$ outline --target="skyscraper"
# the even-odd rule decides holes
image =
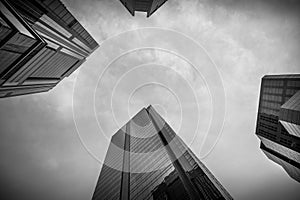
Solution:
[[[98,46],[98,44],[66,8],[59,0],[0,0],[0,97],[7,97],[48,91],[54,87],[64,78],[68,76],[77,69]]]
[[[132,15],[133,17],[135,13],[135,11],[146,12],[147,12],[147,17],[149,17],[160,7],[168,0],[120,0],[121,2]]]
[[[262,78],[258,112],[257,120],[256,133],[261,141],[260,147],[267,157],[278,164],[281,165],[290,176],[297,181],[300,182],[300,74],[295,74],[293,75],[267,75]]]
[[[181,139],[155,110],[151,105],[147,108],[144,108],[139,112],[127,123],[113,135],[105,159],[93,196],[92,200],[119,199],[125,200],[132,199],[151,199],[155,200],[168,199],[192,200],[197,199],[233,199],[229,194],[205,166],[193,153]]]

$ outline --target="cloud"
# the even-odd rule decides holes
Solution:
[[[296,183],[278,166],[264,156],[259,149],[258,140],[254,134],[260,79],[264,74],[281,73],[299,73],[300,32],[299,3],[295,1],[268,0],[264,1],[232,0],[206,0],[202,1],[192,0],[170,0],[148,19],[142,13],[132,17],[119,2],[109,0],[99,1],[63,0],[67,7],[101,45],[99,49],[91,55],[78,71],[62,81],[56,88],[47,93],[0,100],[1,154],[1,182],[2,187],[0,195],[12,199],[38,199],[42,196],[49,199],[90,199],[99,174],[100,164],[93,160],[84,149],[76,134],[72,113],[72,91],[77,75],[81,74],[76,83],[82,87],[75,97],[74,103],[80,127],[84,127],[81,134],[99,156],[104,159],[110,136],[118,129],[111,118],[109,94],[111,87],[125,71],[145,62],[156,62],[170,67],[176,71],[156,67],[151,65],[144,71],[137,71],[131,74],[116,91],[114,108],[119,120],[124,122],[128,120],[127,110],[122,99],[128,100],[129,95],[127,91],[142,77],[147,80],[155,80],[164,81],[174,88],[178,94],[183,96],[182,105],[187,112],[185,120],[188,121],[197,117],[194,111],[196,107],[182,77],[191,82],[199,98],[201,123],[202,127],[207,126],[211,111],[208,91],[202,79],[195,74],[191,66],[175,56],[155,50],[144,50],[129,54],[115,63],[105,77],[105,86],[97,91],[96,100],[96,110],[105,135],[93,135],[99,132],[92,108],[86,109],[88,105],[92,105],[93,96],[84,96],[95,90],[95,81],[109,59],[115,57],[126,47],[138,44],[146,38],[154,38],[150,41],[154,44],[162,42],[162,38],[156,38],[152,35],[136,35],[118,43],[106,44],[105,40],[113,36],[132,29],[151,26],[174,29],[190,36],[203,46],[216,63],[222,75],[226,93],[227,117],[221,139],[211,155],[204,161],[214,174],[236,199],[281,199],[287,197],[296,199],[299,194]],[[154,86],[140,91],[133,99],[136,104],[130,104],[131,113],[135,113],[144,104],[155,102],[165,106],[171,124],[177,124],[179,112],[174,98],[170,94],[165,98],[166,91],[162,87]],[[187,142],[195,127],[194,122],[184,124],[185,133],[180,132],[182,138]],[[171,47],[179,46],[191,55],[198,56],[197,52],[190,52],[184,42],[174,40],[174,44],[165,44]],[[197,155],[198,153],[199,140],[191,145]],[[206,129],[202,128],[198,133],[204,133]],[[148,95],[146,91],[152,91]],[[204,135],[198,135],[199,139]],[[166,102],[170,102],[169,107]]]

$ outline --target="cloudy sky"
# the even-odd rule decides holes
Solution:
[[[98,42],[100,46],[77,71],[48,93],[9,98],[0,100],[0,126],[1,130],[0,149],[1,196],[11,199],[90,199],[92,195],[111,136],[142,107],[151,104],[155,107],[199,157],[203,157],[203,161],[235,199],[296,199],[300,196],[299,183],[290,178],[282,168],[268,159],[259,149],[259,139],[254,135],[261,77],[266,74],[299,73],[300,53],[300,4],[293,0],[198,0],[170,0],[148,19],[144,13],[137,13],[133,18],[118,0],[63,0],[66,6],[84,26]]]

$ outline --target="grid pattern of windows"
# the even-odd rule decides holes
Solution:
[[[119,200],[120,198],[121,179],[122,171],[117,170],[109,167],[103,164],[102,168],[98,182],[92,199],[111,200]]]
[[[272,132],[277,132],[277,126],[273,126],[265,123],[259,122],[259,124],[260,126],[265,128],[266,129],[270,130]]]
[[[93,198],[94,200],[99,199],[122,199],[125,195],[125,199],[139,200],[141,199],[145,200],[170,199],[190,199],[181,180],[188,180],[181,177],[187,177],[191,182],[193,188],[204,196],[204,199],[232,199],[230,196],[208,170],[195,156],[179,137],[175,133],[166,122],[163,128],[158,132],[154,133],[151,131],[156,130],[157,119],[161,124],[164,120],[157,114],[154,118],[149,111],[150,107],[141,111],[120,130],[114,135],[106,156],[105,164],[102,168]],[[170,160],[170,155],[172,151],[182,152],[176,160],[176,164]],[[162,144],[166,145],[162,136],[162,134],[167,137],[167,141],[174,140],[171,150]],[[135,135],[141,131],[142,138],[138,138],[131,135],[133,131]],[[118,148],[123,150],[117,151],[112,149],[112,143]],[[124,166],[129,166],[129,176],[124,170]],[[115,167],[123,169],[123,172],[117,171]],[[177,170],[179,166],[185,170]],[[129,192],[129,199],[125,194]],[[113,167],[109,169],[108,165]]]
[[[292,160],[300,166],[300,144],[298,125],[291,123],[295,123],[299,122],[298,115],[298,111],[294,110],[295,105],[299,104],[299,100],[294,100],[296,94],[300,89],[300,75],[277,75],[271,76],[265,76],[262,80],[262,84],[260,102],[257,121],[257,126],[256,133],[264,145],[260,147],[265,146],[277,153],[281,156],[277,160],[285,159],[286,160]],[[292,176],[289,168],[285,168],[286,171]],[[275,157],[274,153],[273,157]]]
[[[289,140],[284,138],[280,138],[280,141],[281,143],[286,145],[287,146],[291,146],[292,142],[292,141]]]
[[[263,93],[269,94],[267,93],[272,94],[277,94],[281,95],[283,93],[283,89],[281,88],[276,88],[264,87],[263,89]]]
[[[283,97],[282,97],[284,89],[284,82],[283,80],[263,79],[263,81],[262,86],[263,86],[262,90],[260,107],[259,112],[261,113],[265,113],[269,115],[278,116],[280,107],[281,106]]]
[[[132,147],[135,147],[131,149],[131,152],[140,153],[144,153],[156,151],[163,147],[162,142],[161,144],[160,138],[156,135],[148,138],[144,138],[130,137],[130,142]],[[152,146],[153,145],[149,146],[148,144],[156,144]]]
[[[259,129],[258,132],[259,135],[263,135],[262,136],[272,140],[276,140],[276,135],[272,134],[269,132],[262,129]]]
[[[194,159],[203,172],[215,186],[219,191],[222,195],[222,198],[219,199],[225,198],[227,200],[232,200],[232,198],[230,194],[227,191],[222,185],[210,171],[197,157],[188,147],[189,156],[190,154]],[[185,145],[184,142],[183,145]]]
[[[204,176],[196,176],[196,177],[192,179],[193,183],[196,185],[199,190],[204,196],[205,199],[213,200],[216,199],[224,199],[218,190],[217,191],[213,184],[211,184],[211,182],[206,175],[202,175]]]
[[[275,110],[279,110],[281,105],[280,103],[276,103],[265,101],[263,101],[261,105],[266,108],[272,109]]]
[[[44,4],[48,10],[49,11],[63,22],[64,22],[65,25],[70,28],[75,32],[77,33],[80,38],[81,39],[89,46],[93,49],[98,46],[98,45],[94,39],[91,36],[84,28],[74,17],[65,7],[59,0],[37,0]]]
[[[260,111],[261,113],[270,114],[268,115],[278,116],[279,112],[280,111],[266,108],[261,108]]]
[[[300,82],[297,80],[291,80],[287,81],[287,86],[290,87],[299,87],[300,89]]]
[[[268,80],[264,80],[263,84],[264,88],[266,86],[278,87],[282,87],[284,83],[284,81],[282,80],[274,80],[270,79],[272,80],[266,79]]]
[[[282,101],[282,97],[281,96],[271,95],[264,94],[262,97],[262,99],[268,101],[281,102]]]
[[[279,80],[269,79],[263,79],[263,85],[261,97],[261,101],[260,105],[258,123],[257,122],[258,128],[258,132],[256,133],[267,136],[270,140],[271,136],[267,134],[268,131],[271,135],[278,132],[284,135],[288,134],[287,133],[286,129],[283,127],[279,129],[278,127],[280,126],[278,119],[279,115],[283,115],[284,113],[281,107],[284,106],[283,103],[288,101],[298,90],[297,86],[299,85],[300,80],[295,79],[293,80],[287,80],[283,79]],[[271,125],[266,122],[270,122],[275,125]],[[285,88],[285,93],[283,92]]]
[[[38,91],[33,87],[36,85],[43,86],[48,90],[52,88],[61,80],[73,72],[84,62],[86,57],[92,53],[98,45],[94,39],[89,34],[79,23],[67,9],[60,0],[6,0],[0,2],[0,64],[0,90],[5,90],[12,86],[24,86],[22,90],[7,93],[0,95],[0,97],[7,97],[16,95],[29,94],[34,91]]]
[[[278,124],[278,117],[276,116],[277,117],[271,116],[273,117],[263,114],[259,114],[259,119],[264,121],[272,123],[276,125]]]
[[[152,192],[156,186],[163,182],[164,178],[171,173],[174,169],[173,165],[170,163],[168,166],[160,170],[155,171],[146,173],[132,173],[130,177],[131,183],[130,181],[130,186],[131,194],[130,192],[131,198],[132,199],[137,199],[135,200],[144,199],[152,199]]]
[[[192,183],[194,188],[198,191],[198,193],[203,195],[205,199],[232,199],[225,189],[221,185],[214,177],[209,171],[197,158],[191,151],[183,141],[176,134],[170,126],[158,115],[154,109],[149,113],[153,116],[154,120],[160,121],[164,125],[161,131],[166,139],[170,148],[175,155],[180,164],[185,172],[189,177]]]
[[[124,149],[123,151],[124,146],[125,136],[124,132],[121,128],[113,137],[109,147],[107,153],[104,164],[103,164],[96,188],[92,199],[110,200],[115,199],[115,200],[119,200],[121,186],[123,157]]]
[[[20,33],[16,33],[4,46],[1,47],[0,52],[0,61],[1,65],[0,70],[0,75],[4,72],[6,68],[10,67],[13,62],[14,62],[28,51],[36,42],[36,40]]]
[[[281,104],[280,103],[276,103],[267,101],[263,101],[262,100],[261,105],[260,113],[265,113],[270,115],[277,116],[279,115],[279,112]]]
[[[130,124],[130,135],[136,135],[140,134],[142,138],[130,137],[130,152],[139,152],[137,153],[130,153],[130,172],[134,172],[130,174],[130,191],[131,199],[151,199],[152,195],[151,191],[160,183],[163,181],[166,176],[174,170],[173,166],[164,147],[163,146],[158,134],[147,113],[146,110],[143,110],[135,116]],[[143,172],[141,173],[133,173],[135,172]]]
[[[43,63],[42,67],[41,67],[34,72],[30,77],[36,77],[55,78],[59,78],[70,68],[78,62],[78,59],[75,59],[75,58],[62,53],[56,53],[45,62]]]
[[[13,74],[10,78],[10,82],[21,82],[24,80],[24,76],[25,78],[31,74],[37,69],[41,67],[42,67],[43,63],[47,61],[51,56],[55,54],[55,51],[54,51],[49,48],[44,48],[36,54],[27,62],[21,67],[19,71]]]
[[[299,89],[292,89],[288,88],[286,91],[286,95],[291,96],[295,94]]]
[[[137,115],[142,117],[139,119],[136,117],[133,118],[132,123],[130,123],[130,134],[133,138],[134,137],[141,139],[145,139],[144,138],[148,139],[153,136],[156,136],[156,131],[152,123],[151,123],[147,114],[146,111],[143,111]]]

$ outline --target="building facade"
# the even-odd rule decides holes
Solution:
[[[300,74],[295,74],[293,75],[267,75],[262,78],[257,121],[256,134],[261,141],[260,147],[267,157],[284,168],[287,173],[294,179],[300,183]]]
[[[86,59],[99,45],[59,0],[0,0],[0,93],[0,97],[7,97],[35,93],[48,91],[54,87],[64,78],[68,76],[78,68]]]
[[[120,0],[121,2],[124,6],[131,14],[133,17],[136,11],[143,12],[147,12],[147,17],[149,17],[159,8],[168,0]]]
[[[159,200],[168,199],[194,200],[199,199],[233,199],[230,195],[205,166],[193,153],[181,139],[154,109],[151,105],[147,108],[144,108],[139,112],[127,123],[118,131],[112,137],[98,181],[92,199],[95,200],[103,200],[120,199],[125,200],[134,199],[138,200],[143,199]]]

